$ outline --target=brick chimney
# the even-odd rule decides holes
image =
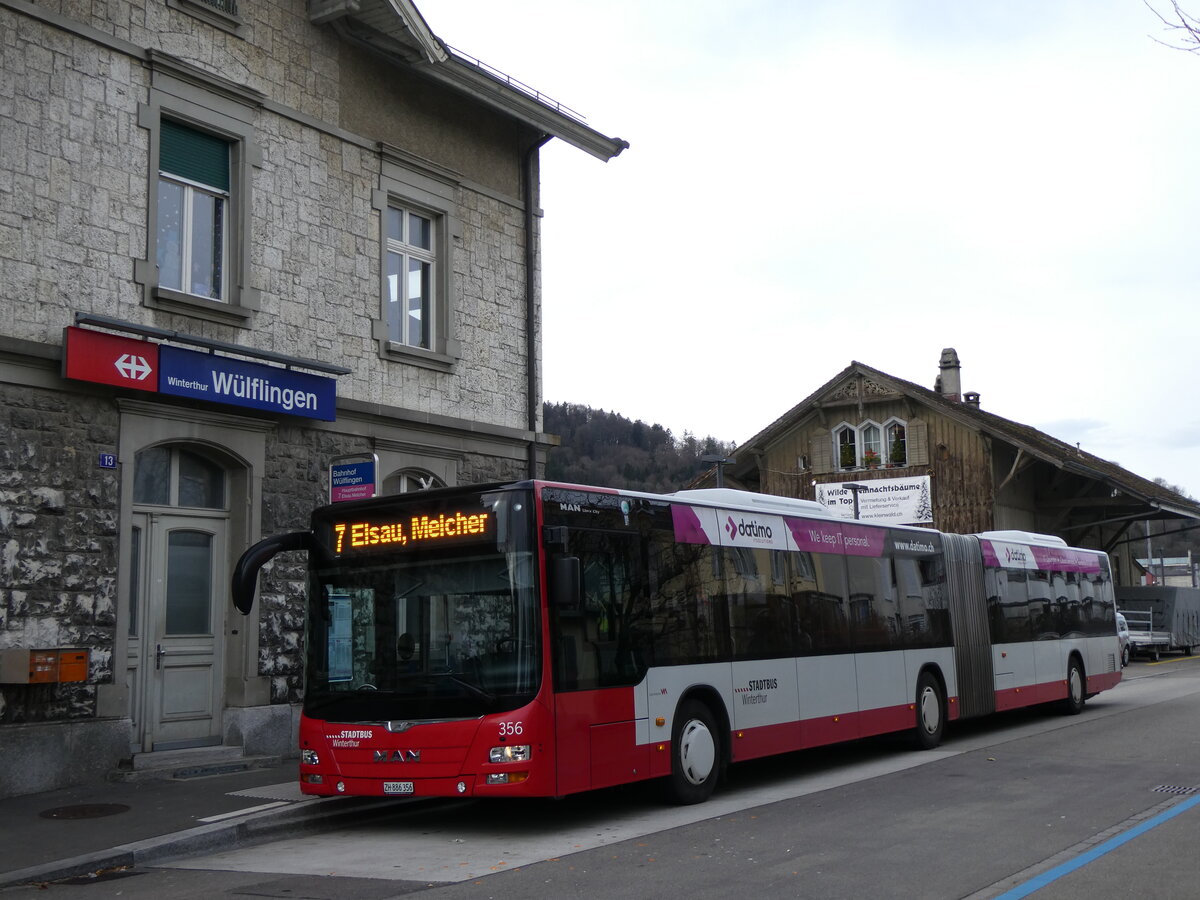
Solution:
[[[939,366],[940,372],[934,389],[948,400],[955,402],[961,402],[961,367],[956,350],[952,348],[946,348],[942,350]]]

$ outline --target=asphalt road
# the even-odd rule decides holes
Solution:
[[[635,898],[661,894],[699,898],[811,896],[826,898],[1087,898],[1200,896],[1200,856],[1194,847],[1200,816],[1200,759],[1200,658],[1171,657],[1159,663],[1134,662],[1121,686],[1092,700],[1080,717],[1044,710],[1024,711],[955,726],[937,751],[917,752],[895,737],[734,766],[728,783],[705,805],[681,808],[664,805],[655,786],[643,785],[551,801],[494,802],[434,801],[415,803],[390,818],[324,835],[309,835],[124,873],[108,880],[1,891],[0,898],[37,897],[215,898],[220,897],[385,898],[419,893],[432,898]]]

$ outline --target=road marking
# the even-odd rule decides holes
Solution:
[[[291,805],[289,801],[278,801],[216,815],[200,818],[197,821],[208,824],[239,816],[248,815],[254,813]]]
[[[1144,833],[1200,804],[1200,794],[1180,803],[1112,838],[1067,862],[1061,864],[1035,877],[1021,885],[998,896],[994,900],[1019,900],[1114,850]]]
[[[1158,666],[1173,663],[1200,660],[1200,656],[1188,655],[1180,657],[1175,657],[1146,663],[1147,666]]]

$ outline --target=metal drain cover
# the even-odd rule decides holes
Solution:
[[[1196,787],[1190,787],[1170,785],[1160,785],[1154,788],[1152,792],[1168,793],[1182,795],[1190,795],[1196,791]]]
[[[39,817],[53,819],[87,819],[103,817],[126,812],[131,808],[127,804],[85,804],[48,809],[40,812]]]

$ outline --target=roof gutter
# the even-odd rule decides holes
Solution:
[[[527,452],[528,478],[538,479],[538,440],[540,403],[539,378],[540,361],[538,356],[539,344],[537,326],[537,208],[539,177],[539,150],[554,137],[550,134],[544,134],[525,151],[522,167],[524,198],[525,266],[525,314],[527,377],[527,427],[531,435]]]

